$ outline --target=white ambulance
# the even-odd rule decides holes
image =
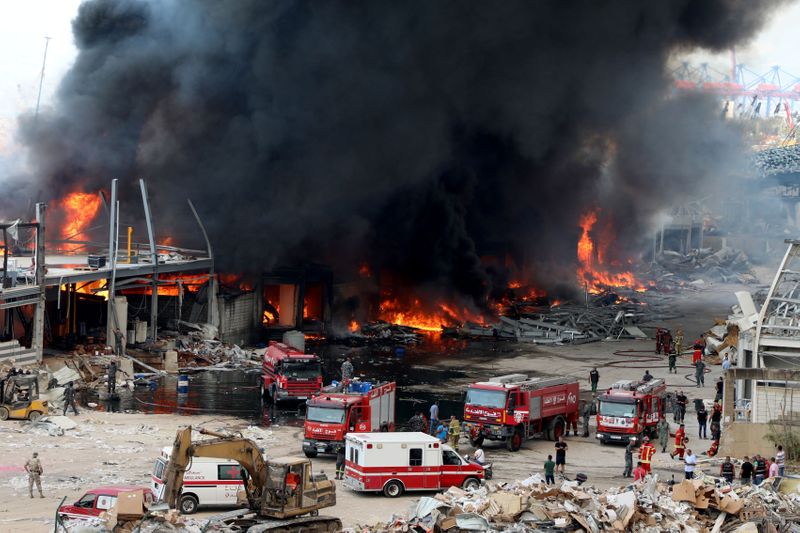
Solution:
[[[479,487],[485,473],[481,466],[468,462],[449,446],[440,443],[437,438],[421,432],[385,432],[381,433],[350,433],[346,435],[345,466],[345,485],[356,491],[381,491],[387,497],[398,497],[405,491],[418,490],[435,491],[455,486],[471,489]]]
[[[197,511],[199,506],[220,506],[237,507],[237,494],[244,490],[241,475],[241,467],[238,462],[229,459],[194,457],[184,475],[184,482],[178,508],[182,514],[191,514]],[[173,447],[163,447],[161,456],[156,459],[152,475],[152,488],[156,495],[157,499],[161,497],[166,474],[165,470]]]

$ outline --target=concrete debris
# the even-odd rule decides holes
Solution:
[[[709,248],[704,248],[693,250],[687,254],[671,251],[665,251],[658,255],[646,275],[655,280],[658,285],[662,283],[699,282],[717,281],[749,284],[758,282],[752,271],[748,256],[743,252],[733,248],[724,247],[716,252]]]
[[[422,497],[405,517],[394,515],[389,522],[360,526],[347,531],[374,532],[405,531],[471,531],[516,532],[563,530],[580,530],[594,533],[602,531],[658,531],[703,532],[758,531],[748,524],[756,522],[773,531],[788,531],[800,517],[800,493],[782,494],[775,489],[771,479],[758,486],[735,486],[719,485],[720,479],[698,473],[698,479],[674,484],[659,482],[657,476],[648,478],[648,482],[603,490],[565,480],[558,486],[546,486],[538,474],[525,480],[467,491],[454,487],[433,497]]]
[[[458,328],[444,328],[444,334],[470,338],[493,338],[513,340],[520,342],[539,344],[579,344],[607,339],[628,339],[647,338],[646,334],[638,328],[635,324],[655,318],[650,309],[634,299],[614,293],[606,293],[592,297],[591,305],[561,304],[531,312],[530,310],[516,318],[501,316],[499,322],[488,326],[470,323]]]
[[[359,331],[348,336],[348,342],[352,345],[381,344],[416,344],[421,343],[424,339],[423,333],[420,329],[409,326],[394,324],[383,321],[375,321],[361,326]]]

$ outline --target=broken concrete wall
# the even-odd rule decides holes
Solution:
[[[757,453],[767,457],[773,456],[775,452],[774,446],[766,439],[766,435],[769,431],[769,424],[742,422],[737,422],[726,426],[722,434],[718,456],[722,457],[729,455],[732,457],[741,458],[745,456],[752,456]]]
[[[220,341],[241,344],[252,341],[256,334],[257,325],[254,319],[257,300],[255,293],[251,292],[234,296],[219,298],[220,318]]]

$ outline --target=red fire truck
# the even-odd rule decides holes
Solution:
[[[339,392],[324,392],[306,401],[307,409],[304,427],[303,451],[307,457],[314,457],[319,453],[336,453],[338,445],[344,445],[345,435],[349,432],[358,432],[395,431],[395,410],[396,382],[373,383],[356,381],[348,384],[346,389]]]
[[[270,341],[269,345],[264,354],[262,369],[262,396],[267,395],[275,402],[289,399],[306,400],[321,390],[322,386],[322,379],[321,362],[315,354],[306,354],[280,342]]]
[[[657,426],[659,419],[663,415],[666,391],[665,381],[661,379],[653,379],[648,382],[627,380],[617,381],[598,397],[597,432],[596,438],[604,444],[612,441],[625,443],[629,441],[640,442],[645,435],[654,438],[657,434]]]
[[[463,430],[468,433],[472,446],[480,446],[485,439],[505,441],[509,450],[518,451],[523,440],[543,433],[548,439],[557,440],[566,430],[570,423],[577,422],[579,386],[576,378],[530,378],[522,374],[511,374],[492,378],[488,381],[475,383],[469,386],[465,400]]]

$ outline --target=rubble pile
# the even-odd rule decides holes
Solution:
[[[536,474],[526,480],[468,491],[453,487],[443,494],[421,498],[408,513],[408,518],[395,515],[387,522],[360,526],[350,531],[376,532],[483,531],[510,532],[547,531],[651,531],[712,532],[757,531],[756,523],[764,527],[763,531],[800,531],[796,521],[800,518],[800,493],[784,494],[774,488],[772,478],[759,486],[718,486],[719,479],[700,474],[698,478],[673,485],[661,482],[654,476],[644,483],[605,490],[580,485],[577,481],[564,481],[558,487],[545,485],[540,475]]]
[[[623,296],[616,293],[604,293],[600,295],[592,295],[588,305],[581,305],[577,303],[561,304],[552,307],[527,309],[516,318],[501,316],[498,323],[487,325],[468,323],[461,327],[444,329],[444,333],[451,335],[470,338],[491,337],[537,344],[578,344],[606,339],[635,338],[647,338],[647,336],[636,324],[665,316],[659,309],[631,297]]]
[[[706,282],[715,281],[745,283],[756,283],[757,279],[752,272],[748,256],[742,251],[732,248],[725,247],[715,252],[709,248],[704,248],[693,250],[687,254],[671,251],[665,251],[658,255],[647,274],[659,285],[680,284],[680,282]]]
[[[421,343],[424,339],[424,332],[418,328],[385,322],[386,321],[380,321],[371,322],[360,326],[359,331],[351,333],[348,337],[349,342],[353,344],[363,345],[370,344],[416,344]]]

